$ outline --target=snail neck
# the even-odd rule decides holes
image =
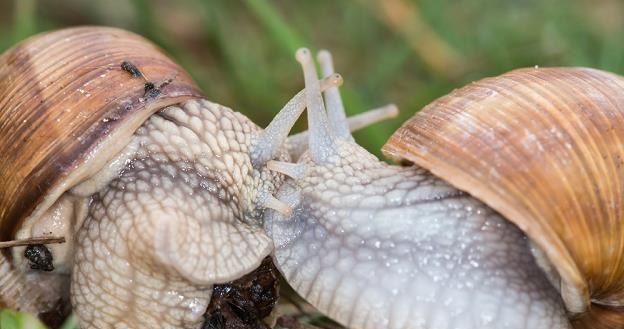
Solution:
[[[272,243],[260,226],[257,213],[263,193],[270,193],[279,179],[277,173],[253,169],[249,156],[252,134],[260,129],[242,115],[222,106],[201,99],[164,109],[152,115],[134,135],[132,155],[106,187],[93,196],[88,215],[77,234],[72,280],[72,302],[80,319],[89,327],[106,327],[118,322],[133,327],[193,327],[202,322],[213,284],[230,281],[252,271],[272,251]],[[109,309],[108,318],[102,318],[95,310],[102,304]]]
[[[508,328],[527,329],[568,328],[563,302],[532,257],[527,239],[519,229],[482,203],[420,168],[392,166],[378,160],[354,143],[337,141],[334,148],[335,154],[319,162],[304,154],[299,162],[307,167],[305,176],[287,181],[278,191],[276,196],[294,209],[291,217],[270,211],[265,218],[265,227],[274,242],[276,265],[294,289],[321,311],[350,328],[365,328],[370,327],[395,329],[413,326],[427,328],[447,327],[450,323],[461,329],[499,328],[503,322]]]
[[[438,199],[464,194],[443,181],[434,177],[425,170],[417,167],[405,167],[388,164],[379,160],[363,148],[353,142],[340,140],[335,143],[336,152],[321,163],[316,163],[306,153],[299,161],[308,168],[307,175],[302,179],[297,181],[296,185],[300,187],[302,193],[318,195],[318,201],[344,208],[351,208],[368,209],[372,212],[376,212],[382,209],[407,206],[415,202]],[[415,190],[416,187],[423,185],[432,186],[427,190]]]

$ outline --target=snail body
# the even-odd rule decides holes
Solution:
[[[607,72],[581,68],[521,69],[477,82],[434,101],[399,128],[383,149],[393,159],[415,163],[405,168],[384,164],[336,130],[331,111],[344,111],[325,95],[328,116],[321,101],[307,100],[311,128],[310,148],[298,161],[307,174],[284,182],[277,195],[294,209],[290,216],[269,212],[264,224],[274,241],[276,264],[290,284],[306,299],[333,318],[351,328],[618,328],[624,325],[621,309],[622,268],[624,221],[620,213],[622,168],[624,125],[623,78]],[[308,75],[316,74],[308,54],[301,60]],[[319,57],[320,64],[331,71],[331,65]]]

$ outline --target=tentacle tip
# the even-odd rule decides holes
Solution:
[[[301,63],[311,62],[311,57],[309,49],[305,48],[300,48],[296,51],[295,56],[296,60]]]
[[[272,209],[287,217],[291,216],[293,212],[293,208],[273,196],[269,196],[265,203],[265,207],[268,208]]]
[[[388,117],[393,118],[397,117],[399,115],[400,111],[397,105],[395,104],[389,104],[388,103],[387,108]]]
[[[317,53],[317,58],[319,62],[322,62],[331,61],[332,59],[331,53],[327,50],[323,49]]]
[[[287,217],[291,217],[293,213],[293,209],[292,207],[288,207],[281,210],[282,215],[286,216]]]
[[[338,73],[334,73],[331,77],[331,81],[330,81],[333,86],[337,87],[341,86],[344,82],[343,76]]]

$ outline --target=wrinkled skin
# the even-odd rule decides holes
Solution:
[[[272,189],[272,175],[252,170],[248,154],[252,132],[257,127],[241,115],[221,106],[205,101],[189,101],[182,107],[170,107],[152,116],[137,132],[132,143],[136,148],[119,177],[110,182],[109,187],[93,196],[88,214],[76,238],[77,247],[72,274],[71,298],[82,328],[158,328],[197,328],[201,323],[215,283],[233,280],[254,269],[271,250],[271,242],[258,226],[249,222],[256,209],[256,198],[263,191]]]
[[[304,298],[331,317],[351,328],[421,328],[432,329],[443,328],[466,329],[488,328],[543,329],[568,328],[568,322],[558,293],[550,284],[534,260],[525,237],[520,230],[483,204],[419,168],[390,166],[375,159],[363,149],[353,143],[340,143],[340,156],[332,157],[320,166],[305,155],[300,161],[310,168],[305,178],[285,184],[278,193],[278,198],[288,202],[295,210],[291,218],[274,213],[269,215],[265,224],[276,245],[276,262],[287,280]]]
[[[261,218],[267,207],[288,212],[288,207],[272,196],[283,180],[283,176],[267,168],[268,160],[288,161],[286,137],[305,106],[301,91],[286,105],[282,112],[288,112],[273,129],[262,130],[241,114],[205,100],[193,100],[161,110],[150,117],[134,134],[123,149],[116,155],[97,153],[92,156],[112,157],[97,174],[88,177],[66,192],[42,215],[32,219],[15,235],[19,238],[46,235],[67,237],[65,244],[48,246],[53,256],[53,282],[62,288],[71,273],[71,304],[82,328],[146,328],[197,328],[201,325],[214,285],[234,280],[255,269],[272,250],[272,242],[261,227]],[[25,272],[32,272],[21,248],[13,248],[15,263]],[[324,80],[328,86],[342,81],[333,78]]]

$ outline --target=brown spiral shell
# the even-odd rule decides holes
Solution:
[[[480,80],[434,101],[410,119],[395,133],[384,147],[384,153],[394,159],[404,159],[413,162],[484,202],[521,228],[545,254],[559,274],[562,284],[573,290],[561,292],[569,310],[581,313],[573,323],[576,328],[624,328],[624,191],[624,77],[594,69],[578,68],[531,68],[516,70],[497,77]]]
[[[140,36],[120,29],[104,27],[77,27],[37,35],[26,40],[5,52],[0,57],[0,240],[8,240],[26,218],[36,217],[48,208],[62,193],[96,172],[128,143],[130,135],[152,114],[163,107],[201,96],[200,91],[187,73],[153,44]],[[38,298],[21,285],[20,273],[2,274],[4,278],[14,277],[9,284],[2,283],[0,304],[23,309],[32,309],[32,305],[24,305]],[[124,61],[134,64],[144,76],[135,76],[120,67]],[[3,257],[0,261],[1,272],[6,273],[7,261]],[[145,87],[148,82],[153,84],[154,88]]]

